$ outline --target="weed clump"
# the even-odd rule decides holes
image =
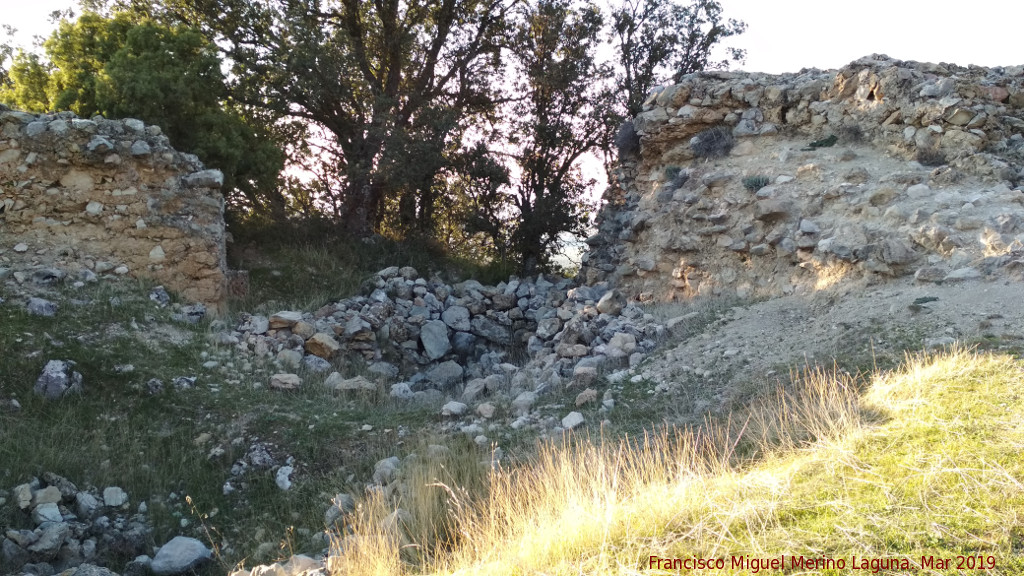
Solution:
[[[839,127],[837,131],[838,140],[843,143],[848,144],[855,144],[863,142],[866,139],[864,133],[860,126],[856,124],[847,124]]]
[[[768,185],[770,181],[769,177],[762,175],[745,177],[742,182],[744,188],[753,193]]]
[[[730,129],[723,126],[716,126],[699,133],[691,139],[690,146],[696,157],[701,158],[713,158],[727,156],[731,151],[735,142]]]
[[[689,171],[683,169],[677,166],[670,166],[665,169],[664,173],[666,180],[667,187],[674,190],[682,187],[688,180],[690,175]]]
[[[838,137],[834,134],[827,137],[812,142],[806,147],[801,149],[801,151],[813,151],[819,148],[830,147],[834,146],[838,141]]]
[[[936,148],[918,148],[915,159],[924,166],[935,167],[944,165],[948,162],[945,154]]]
[[[632,121],[627,120],[619,128],[615,138],[615,144],[618,150],[620,157],[627,157],[634,156],[640,152],[640,138]]]

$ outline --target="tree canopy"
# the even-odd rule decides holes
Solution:
[[[112,118],[134,117],[162,127],[176,148],[196,154],[204,163],[225,172],[225,190],[239,190],[253,207],[269,211],[283,211],[283,199],[277,192],[277,179],[285,157],[266,131],[247,123],[240,109],[231,105],[217,48],[198,30],[184,25],[167,25],[121,13],[109,18],[88,11],[75,21],[62,21],[56,31],[42,44],[47,58],[23,50],[16,55],[10,70],[11,85],[0,91],[0,100],[29,111],[70,110],[85,118],[97,114]]]
[[[617,82],[621,92],[621,103],[630,117],[641,112],[641,106],[647,94],[655,85],[670,79],[678,81],[683,75],[707,69],[726,69],[731,62],[741,62],[745,56],[744,50],[727,48],[728,57],[720,60],[712,60],[712,50],[721,41],[744,32],[747,25],[735,19],[723,20],[721,4],[716,0],[693,0],[688,4],[681,4],[671,0],[618,0],[611,8],[611,38],[618,60]]]
[[[75,22],[64,22],[45,45],[48,62],[30,53],[11,54],[14,63],[0,73],[0,98],[29,109],[70,108],[84,115],[136,116],[165,127],[177,147],[195,152],[231,177],[250,205],[264,211],[325,215],[353,235],[432,236],[470,254],[514,260],[526,273],[547,268],[567,235],[581,237],[589,226],[596,175],[585,173],[580,160],[598,151],[614,156],[614,126],[639,111],[648,92],[656,85],[697,70],[723,67],[743,57],[742,51],[727,49],[725,58],[715,59],[713,48],[745,29],[743,22],[724,18],[717,0],[613,0],[605,11],[590,0],[125,0],[81,0],[89,11]],[[289,178],[276,178],[285,155],[294,167]]]

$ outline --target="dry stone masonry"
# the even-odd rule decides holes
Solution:
[[[225,252],[224,201],[219,189],[224,179],[219,171],[205,169],[195,156],[174,151],[158,126],[147,126],[139,120],[82,119],[69,112],[37,116],[0,107],[0,279],[10,276],[19,282],[30,281],[39,270],[56,270],[59,274],[74,273],[84,280],[105,274],[151,277],[190,300],[217,308],[225,298]]]
[[[271,360],[278,371],[266,383],[271,390],[298,390],[311,375],[324,374],[323,383],[340,394],[377,392],[379,380],[390,384],[389,395],[402,400],[443,403],[442,416],[493,414],[495,403],[512,406],[515,413],[526,417],[539,394],[563,388],[589,389],[600,373],[637,365],[667,333],[664,326],[603,283],[592,286],[575,286],[567,279],[550,280],[542,276],[510,280],[490,287],[473,280],[448,285],[435,278],[427,280],[412,267],[392,267],[379,271],[366,285],[366,294],[327,305],[314,312],[284,311],[268,316],[243,314],[235,329],[211,334],[212,341],[258,359]],[[344,377],[333,368],[347,358],[364,367],[367,376]],[[530,425],[532,420],[523,417],[516,427]],[[583,398],[596,403],[596,390]],[[524,356],[525,362],[513,363],[513,355]]]
[[[791,74],[712,72],[687,75],[679,84],[653,90],[640,113],[619,135],[623,159],[599,219],[599,233],[590,239],[582,277],[589,283],[608,279],[628,297],[649,300],[685,299],[699,294],[767,297],[811,291],[849,280],[873,281],[914,274],[920,282],[953,282],[1018,269],[1024,264],[1024,195],[1018,187],[1024,175],[1024,66],[989,68],[905,62],[877,55],[860,59],[837,71],[804,70]]]

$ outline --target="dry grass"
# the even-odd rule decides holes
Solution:
[[[979,553],[997,565],[986,574],[1020,574],[1024,525],[1024,472],[1020,366],[1013,358],[953,351],[937,357],[910,359],[902,370],[874,376],[863,399],[854,378],[815,371],[728,421],[707,424],[696,430],[673,430],[643,438],[619,440],[576,438],[542,446],[534,461],[492,473],[486,491],[464,490],[432,474],[405,483],[406,491],[426,490],[443,497],[422,510],[406,496],[404,531],[380,519],[390,509],[384,496],[367,505],[346,549],[332,565],[333,574],[667,574],[708,572],[651,567],[650,558],[724,558],[732,574],[775,573],[755,565],[732,565],[732,558],[787,558],[796,555],[851,563],[875,559],[875,573],[886,573],[884,561],[921,563],[922,557],[951,558]],[[439,517],[448,519],[442,531],[425,531],[421,523],[435,523]],[[956,573],[931,565],[915,573]],[[823,569],[810,574],[844,574],[848,571]],[[450,468],[433,469],[453,477]]]

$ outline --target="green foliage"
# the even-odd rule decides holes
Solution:
[[[599,149],[611,141],[615,129],[610,112],[612,98],[603,81],[611,78],[610,70],[598,64],[595,57],[603,21],[599,10],[592,4],[578,6],[567,0],[541,0],[522,9],[511,52],[517,73],[516,90],[524,96],[510,107],[507,122],[519,176],[508,197],[515,210],[511,217],[491,212],[489,218],[493,229],[507,230],[506,237],[519,261],[523,274],[530,274],[549,268],[552,256],[560,247],[565,234],[581,236],[589,222],[590,207],[585,199],[595,183],[582,175],[577,161],[585,153]]]
[[[727,127],[721,126],[717,126],[698,133],[692,138],[690,144],[691,149],[697,158],[713,158],[727,156],[734,145],[734,140],[731,130]]]
[[[204,163],[225,173],[225,190],[237,190],[245,199],[245,204],[258,211],[283,214],[284,202],[276,190],[278,174],[284,166],[284,156],[271,136],[270,121],[248,122],[241,108],[230,103],[217,49],[199,30],[182,25],[170,26],[123,12],[108,18],[88,11],[75,21],[61,21],[58,30],[43,44],[50,63],[44,63],[37,55],[19,52],[11,69],[11,87],[0,92],[0,98],[19,108],[35,111],[70,110],[85,118],[98,113],[110,118],[134,117],[162,127],[176,148],[196,154]]]
[[[812,151],[818,148],[827,147],[831,147],[835,145],[838,141],[838,137],[835,135],[830,135],[830,136],[811,142],[807,147],[800,149],[803,151]]]
[[[620,158],[628,156],[634,156],[640,152],[641,142],[632,120],[626,120],[621,125],[616,135],[615,144],[617,150]]]
[[[677,189],[683,186],[688,180],[690,175],[689,171],[683,169],[677,166],[671,166],[666,168],[664,172],[668,187],[672,189]]]
[[[221,40],[220,44],[233,65],[233,97],[276,114],[303,120],[322,136],[303,164],[316,175],[316,202],[353,234],[364,237],[376,231],[401,236],[411,230],[433,232],[436,213],[450,201],[440,180],[460,149],[469,118],[491,112],[495,86],[490,80],[499,72],[500,37],[512,0],[426,0],[366,2],[358,0],[340,0],[327,9],[312,1],[279,3],[259,0],[230,0],[214,3],[197,0],[169,0],[158,6],[139,0],[130,2],[137,11],[203,28]]]
[[[744,188],[751,192],[756,192],[770,183],[769,177],[762,175],[757,175],[744,178],[742,181]]]
[[[710,59],[710,48],[745,29],[743,22],[724,19],[717,1],[619,0],[605,20],[596,4],[529,0],[381,0],[377,2],[341,0],[322,6],[320,1],[207,0],[88,0],[93,10],[113,5],[130,10],[136,20],[201,30],[232,64],[230,99],[273,119],[288,117],[307,130],[290,132],[288,156],[308,177],[286,179],[276,203],[305,216],[324,215],[355,236],[383,235],[394,238],[434,238],[463,255],[505,264],[517,261],[527,270],[544,268],[568,235],[583,235],[591,208],[585,200],[594,183],[579,172],[579,158],[601,150],[609,167],[615,147],[621,156],[639,152],[639,137],[624,115],[635,114],[650,87],[673,76],[729,64]],[[618,73],[594,61],[597,47],[612,41]],[[743,51],[729,50],[732,61],[741,60]],[[712,154],[722,153],[724,144],[715,142]],[[246,197],[246,206],[259,204],[254,197]]]
[[[50,108],[49,104],[50,100],[47,91],[50,72],[50,67],[36,54],[19,49],[13,56],[9,71],[0,71],[0,101],[21,110],[33,112],[41,112]],[[1,61],[4,54],[0,54]]]
[[[746,31],[746,23],[733,19],[723,20],[721,4],[716,0],[694,0],[684,5],[672,0],[617,0],[612,7],[612,41],[615,46],[619,67],[616,80],[623,98],[622,104],[628,116],[634,116],[642,111],[642,103],[651,89],[669,78],[677,82],[683,75],[707,69],[726,69],[730,62],[743,62],[745,50],[728,48],[729,59],[718,61],[711,61],[711,49],[723,40]]]
[[[947,163],[947,159],[945,154],[937,148],[922,147],[917,149],[915,159],[924,166],[933,167],[941,166]]]

